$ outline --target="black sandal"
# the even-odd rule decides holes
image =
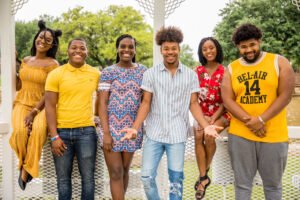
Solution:
[[[22,169],[21,167],[19,176],[18,181],[19,187],[23,190],[27,189],[26,188],[26,184],[27,182],[22,180]]]
[[[200,185],[202,186],[201,191],[198,187],[196,190],[195,196],[196,200],[200,200],[204,198],[207,187],[209,186],[211,182],[210,178],[206,175],[204,176],[199,178],[200,184],[199,182],[198,186]],[[201,183],[205,180],[209,180],[208,181],[206,185],[204,185]]]
[[[197,180],[194,185],[195,192],[196,190],[197,192],[197,189],[201,182],[200,179],[201,178],[199,174],[199,176]],[[209,171],[211,169],[209,168],[207,169],[206,170],[206,176]]]
[[[28,172],[27,183],[31,182],[31,181],[33,178]]]

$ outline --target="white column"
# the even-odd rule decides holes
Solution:
[[[12,103],[14,98],[15,92],[15,41],[14,20],[14,16],[11,15],[11,0],[0,0],[0,34],[1,56],[1,70],[2,92],[2,123],[2,127],[11,127],[11,123]],[[2,173],[3,179],[2,178],[3,198],[5,200],[10,200],[15,199],[14,192],[14,178],[13,174],[14,170],[13,153],[10,147],[9,143],[9,139],[11,131],[11,128],[10,128],[4,133],[0,133],[3,134],[3,142],[2,146],[3,150],[3,169]]]
[[[165,0],[154,0],[153,25],[154,30],[153,39],[153,64],[154,66],[162,62],[163,58],[160,52],[160,46],[157,45],[155,39],[156,32],[165,24]],[[162,199],[166,199],[168,196],[168,191],[169,183],[168,185],[167,165],[166,159],[162,159],[158,168],[158,172],[157,181],[158,190]]]
[[[154,7],[153,20],[154,18],[153,25],[154,30],[153,39],[153,62],[154,66],[162,62],[162,57],[160,52],[160,48],[157,44],[156,46],[155,38],[156,32],[164,25],[165,21],[165,0],[155,0],[154,3]]]

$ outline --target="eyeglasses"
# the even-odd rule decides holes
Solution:
[[[43,42],[49,45],[51,45],[53,43],[53,39],[48,37],[48,39],[45,34],[40,34],[38,37],[38,39],[43,40],[45,41]]]

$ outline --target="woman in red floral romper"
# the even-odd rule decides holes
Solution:
[[[202,66],[198,66],[195,70],[198,76],[201,89],[199,93],[199,103],[208,123],[212,125],[217,125],[225,128],[229,125],[230,117],[224,108],[221,96],[221,92],[220,88],[224,72],[224,68],[221,64],[223,60],[223,55],[221,46],[217,40],[211,37],[207,37],[202,39],[199,45],[198,52],[199,60]],[[198,125],[198,123],[194,123],[195,141],[195,150],[198,168],[200,173],[199,177],[194,186],[196,191],[195,196],[197,200],[204,197],[206,188],[210,185],[210,179],[207,175],[214,154],[216,150],[215,138],[205,136],[203,128]]]

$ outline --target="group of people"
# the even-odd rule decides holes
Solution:
[[[116,41],[116,63],[100,71],[85,63],[88,53],[87,45],[84,39],[76,38],[70,41],[68,47],[68,62],[60,67],[55,57],[59,44],[58,38],[63,33],[59,30],[55,31],[46,27],[44,21],[39,21],[39,30],[34,39],[30,56],[22,60],[18,75],[21,85],[16,97],[13,110],[13,132],[9,143],[18,156],[20,173],[18,182],[21,189],[25,190],[27,183],[38,176],[40,159],[43,146],[49,136],[56,171],[59,200],[70,200],[72,196],[71,174],[74,156],[76,156],[82,183],[82,200],[94,200],[95,186],[94,176],[97,145],[98,140],[102,148],[110,179],[111,196],[115,200],[124,200],[129,180],[129,170],[135,151],[143,147],[141,178],[147,198],[151,200],[159,200],[160,196],[156,183],[157,170],[162,156],[166,152],[170,187],[169,192],[169,200],[183,199],[184,156],[189,127],[189,111],[194,118],[195,151],[199,175],[193,186],[195,190],[195,200],[203,199],[211,182],[208,172],[216,149],[215,140],[223,129],[229,127],[229,152],[235,179],[235,199],[240,200],[250,199],[253,179],[258,169],[262,179],[266,200],[280,200],[282,195],[282,177],[287,160],[288,142],[287,124],[285,107],[290,102],[294,84],[294,76],[290,63],[283,56],[261,51],[262,31],[253,24],[243,24],[234,31],[232,39],[242,57],[229,64],[227,68],[222,65],[223,53],[220,43],[212,37],[203,38],[200,42],[198,52],[200,65],[193,70],[180,63],[180,44],[183,40],[183,32],[177,27],[162,27],[156,34],[155,39],[163,57],[163,62],[148,69],[135,60],[137,40],[129,34],[120,35]],[[99,134],[97,134],[94,119],[95,112],[100,118]],[[95,109],[93,105],[93,93],[97,91],[97,99]]]

